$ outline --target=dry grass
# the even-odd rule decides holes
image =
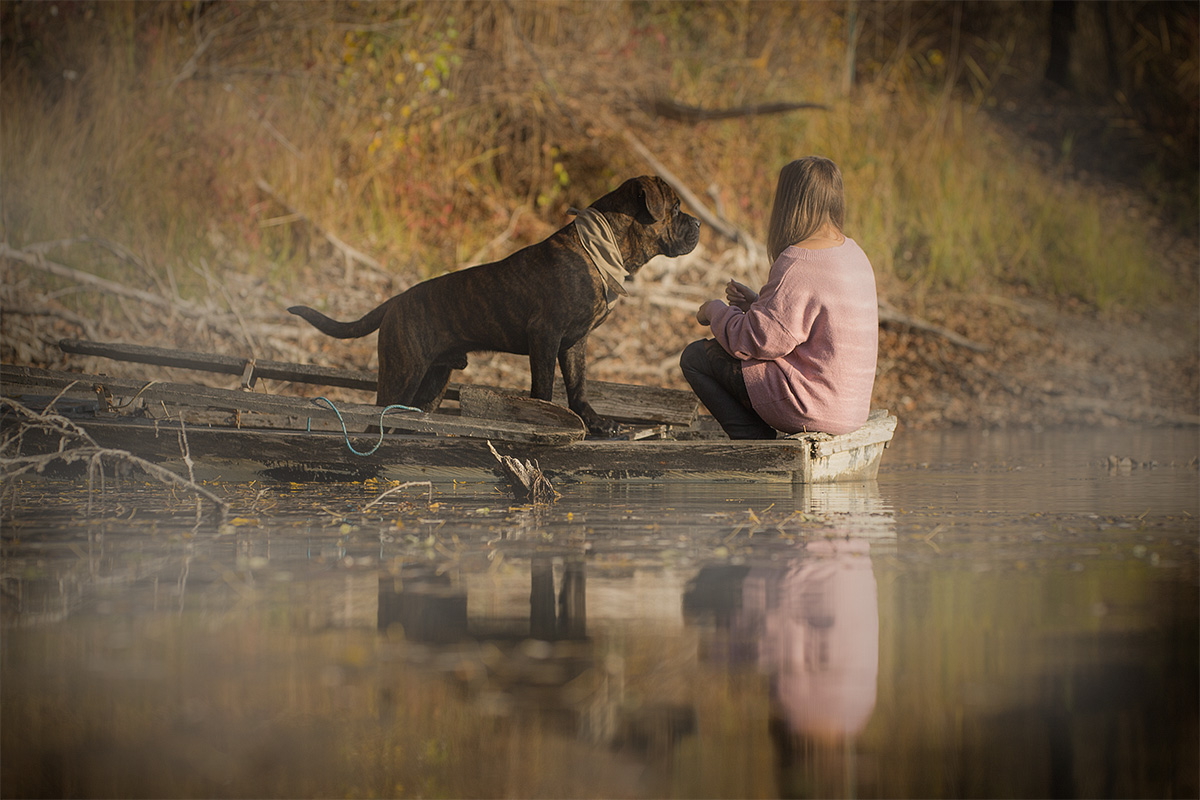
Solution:
[[[200,10],[187,5],[103,4],[80,9],[21,8],[5,12],[12,42],[6,61],[2,125],[5,236],[13,245],[90,234],[125,243],[186,290],[204,291],[199,261],[282,279],[327,253],[327,243],[297,211],[414,281],[505,250],[488,244],[510,228],[513,246],[537,238],[563,221],[566,206],[588,201],[630,174],[646,171],[620,140],[620,127],[631,127],[654,143],[662,159],[701,192],[712,185],[728,217],[760,234],[778,167],[810,151],[830,154],[843,165],[847,176],[851,228],[883,272],[918,286],[962,286],[977,280],[1022,282],[1044,292],[1070,294],[1101,306],[1151,302],[1161,291],[1134,225],[1101,213],[1095,195],[1043,174],[1044,165],[1013,151],[980,112],[988,97],[977,81],[975,98],[946,93],[924,53],[897,53],[877,79],[844,93],[844,31],[839,9],[772,4],[753,7],[550,3],[353,6],[322,4]],[[698,105],[725,106],[783,98],[827,103],[830,109],[688,126],[654,120],[643,106],[659,95]],[[277,189],[291,210],[255,188],[259,178]]]

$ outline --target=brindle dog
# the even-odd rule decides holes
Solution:
[[[432,410],[442,401],[452,370],[466,367],[468,353],[486,351],[529,355],[531,376],[530,397],[550,401],[556,360],[561,368],[569,407],[581,417],[592,434],[612,435],[617,429],[616,422],[598,415],[587,401],[585,383],[587,335],[610,315],[613,288],[584,247],[574,221],[541,242],[518,251],[497,262],[472,267],[427,280],[390,299],[355,322],[338,322],[304,305],[288,308],[323,332],[337,338],[359,338],[378,330],[378,405],[402,404]],[[698,241],[700,221],[680,210],[679,197],[662,178],[645,176],[627,180],[619,188],[595,201],[590,208],[604,217],[623,269],[630,277],[655,255],[680,256],[693,250]]]

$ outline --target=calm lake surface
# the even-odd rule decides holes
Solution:
[[[0,789],[5,796],[148,797],[976,797],[1195,797],[1200,790],[1200,590],[1200,441],[1195,430],[898,433],[875,483],[816,487],[738,484],[605,486],[559,484],[562,497],[549,508],[514,507],[493,485],[410,486],[372,505],[387,484],[217,486],[236,509],[228,519],[197,522],[191,497],[128,477],[93,494],[90,521],[86,485],[48,480],[23,481],[3,494],[3,623],[0,641]]]

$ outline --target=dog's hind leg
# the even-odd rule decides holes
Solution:
[[[378,359],[377,394],[376,402],[378,406],[398,405],[417,406],[416,400],[426,375],[435,361],[434,353],[428,352],[419,339],[413,339],[398,321],[403,310],[397,302],[391,306],[391,311],[380,326],[377,345]]]
[[[393,349],[390,354],[385,354],[381,345],[377,383],[377,393],[376,404],[381,407],[396,404],[411,406],[418,405],[415,401],[429,367],[428,362],[414,354]]]
[[[439,406],[446,392],[451,374],[454,366],[442,364],[434,364],[425,374],[413,398],[412,405],[427,412],[435,411]]]
[[[420,377],[406,379],[393,377],[381,366],[379,373],[376,405],[381,406],[395,405],[416,406],[415,398],[420,385]]]

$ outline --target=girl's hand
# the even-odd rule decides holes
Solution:
[[[708,326],[712,322],[706,311],[707,305],[713,301],[709,300],[701,304],[698,309],[696,315],[696,319],[699,324],[703,326]]]
[[[725,292],[728,303],[744,312],[748,311],[749,307],[758,297],[758,293],[754,291],[747,286],[735,280],[731,279],[726,286]]]

